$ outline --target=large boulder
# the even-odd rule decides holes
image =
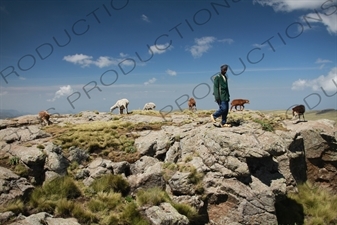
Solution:
[[[168,225],[166,224],[175,225],[188,225],[189,221],[187,217],[178,213],[177,211],[171,204],[167,203],[162,203],[158,206],[152,206],[145,210],[145,215],[151,223],[151,224],[156,225]]]
[[[24,216],[20,216],[15,222],[8,224],[11,225],[46,225],[44,224],[53,225],[60,225],[64,224],[71,225],[80,225],[76,219],[74,218],[66,218],[68,219],[62,218],[56,218],[54,217],[50,214],[43,212],[39,212],[41,213],[34,214],[26,217]]]
[[[6,168],[2,167],[0,167],[0,205],[3,205],[11,201],[17,199],[15,198],[26,197],[34,188],[35,187],[26,180],[28,179],[19,176],[10,170]]]

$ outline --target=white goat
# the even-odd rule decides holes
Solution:
[[[113,112],[114,109],[119,108],[120,112],[119,114],[123,114],[123,110],[126,109],[126,114],[128,114],[128,110],[129,100],[127,99],[122,99],[118,100],[110,109],[110,112]]]
[[[46,126],[47,124],[47,126],[53,123],[49,120],[50,118],[50,114],[46,111],[40,111],[38,114],[38,118],[41,124],[44,122]]]
[[[155,103],[151,102],[147,103],[146,103],[143,108],[143,110],[154,110],[156,107]]]

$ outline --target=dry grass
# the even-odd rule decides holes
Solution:
[[[192,224],[199,218],[198,214],[195,208],[187,204],[179,203],[172,201],[166,192],[162,190],[158,187],[155,187],[144,190],[141,190],[137,192],[136,198],[138,205],[142,206],[146,205],[147,206],[157,206],[164,202],[168,202],[169,203],[181,214],[186,216]]]
[[[337,224],[337,216],[336,212],[337,202],[337,197],[323,188],[313,186],[309,183],[305,183],[298,186],[298,193],[292,193],[288,194],[288,198],[282,201],[277,204],[277,208],[278,220],[280,224],[304,224],[308,225],[329,224]]]
[[[304,113],[306,121],[307,120],[311,120],[328,119],[337,122],[337,110],[310,110]],[[287,116],[289,120],[290,119],[292,118],[292,111],[280,110],[273,110],[269,111],[261,111],[264,113],[268,115],[268,114],[277,115],[283,115],[284,117]]]
[[[337,204],[337,196],[333,195],[325,189],[313,186],[309,183],[306,183],[298,186],[299,190],[298,194],[293,194],[289,196],[295,200],[303,206],[304,212],[306,216],[305,220],[305,224],[309,225],[320,224],[337,224],[337,216],[336,212]]]
[[[108,193],[111,191],[121,193],[122,195],[126,195],[129,191],[130,187],[128,182],[120,175],[107,174],[97,179],[91,184],[91,188],[93,189],[94,193],[98,193],[101,192]]]
[[[46,132],[52,134],[52,139],[55,145],[60,145],[67,155],[67,149],[73,146],[83,149],[89,152],[98,154],[113,161],[123,161],[134,162],[140,158],[134,145],[134,140],[138,137],[135,133],[136,131],[149,130],[159,130],[163,124],[157,122],[148,124],[142,123],[137,123],[125,122],[117,120],[106,122],[100,121],[96,121],[88,123],[78,124],[70,124],[63,126],[54,125],[44,128]],[[150,111],[148,113],[154,112]]]

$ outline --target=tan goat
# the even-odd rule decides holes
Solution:
[[[38,114],[38,118],[41,124],[44,123],[46,124],[44,125],[48,125],[47,126],[52,124],[52,122],[50,120],[50,116],[51,116],[48,112],[44,110],[45,111],[40,111]]]
[[[198,108],[196,108],[196,103],[195,99],[191,97],[188,102],[188,104],[189,110],[194,111]]]

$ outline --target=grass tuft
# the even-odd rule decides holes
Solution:
[[[91,187],[95,193],[102,192],[108,193],[112,191],[121,193],[124,196],[126,196],[130,190],[130,186],[128,182],[120,175],[107,174],[95,180],[91,185]]]
[[[319,224],[337,224],[337,216],[336,212],[337,202],[337,196],[332,194],[328,191],[320,187],[316,187],[311,184],[307,182],[298,186],[298,193],[294,193],[288,194],[288,198],[282,202],[278,203],[278,211],[277,209],[279,224],[293,223],[310,225]]]
[[[149,225],[149,222],[148,222],[143,218],[138,210],[137,206],[135,202],[129,202],[131,203],[126,203],[126,204],[123,209],[121,215],[120,213],[119,223],[117,224],[123,224],[128,225],[126,224],[145,225]]]
[[[145,190],[141,190],[137,192],[136,198],[137,202],[140,206],[149,205],[154,206],[158,206],[160,203],[165,202],[170,202],[170,199],[167,193],[162,190],[162,189],[158,187],[154,187]]]
[[[16,214],[23,213],[24,211],[24,202],[20,199],[15,199],[8,202],[7,203],[0,206],[0,213],[8,211],[11,211]]]

